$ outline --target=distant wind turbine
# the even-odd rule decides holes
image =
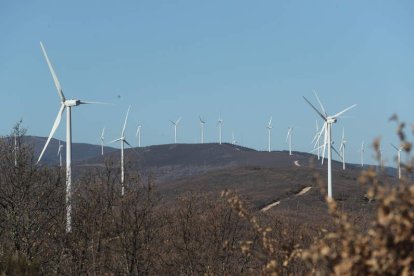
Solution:
[[[177,128],[181,120],[181,116],[180,118],[178,118],[175,122],[171,120],[169,121],[173,124],[174,128],[174,142],[176,145],[177,141]]]
[[[234,146],[237,142],[235,138],[234,132],[232,130],[232,143]]]
[[[384,166],[383,157],[383,153],[381,145],[380,145],[379,149],[380,159],[380,167],[383,168]]]
[[[364,167],[364,150],[365,152],[364,147],[364,140],[361,145],[361,147],[359,151],[360,153],[360,157],[361,167]]]
[[[390,145],[397,151],[397,155],[398,171],[398,178],[401,179],[401,154],[403,147],[400,146],[399,148],[392,144]]]
[[[66,109],[67,118],[66,141],[66,232],[71,232],[71,214],[72,210],[71,199],[72,192],[71,188],[72,178],[71,168],[72,154],[71,156],[72,136],[71,111],[72,107],[78,106],[82,104],[102,104],[97,102],[87,102],[76,99],[72,99],[68,100],[64,96],[62,88],[56,74],[48,57],[45,49],[41,41],[40,45],[47,63],[50,71],[61,102],[61,106],[54,123],[51,131],[44,147],[38,159],[37,163],[39,163],[49,143],[60,123],[64,110]]]
[[[218,120],[219,134],[219,143],[221,146],[222,142],[222,128],[223,120],[220,115]]]
[[[101,154],[103,157],[104,153],[104,139],[105,127],[104,127],[101,134],[100,138],[101,144]]]
[[[321,131],[325,134],[324,148],[323,152],[325,152],[325,146],[328,145],[328,198],[332,198],[332,166],[331,162],[332,156],[332,135],[331,131],[332,129],[332,125],[337,122],[338,118],[344,113],[349,110],[355,107],[357,105],[353,105],[336,114],[332,116],[328,116],[318,96],[315,91],[315,96],[321,108],[322,112],[320,111],[314,106],[304,97],[304,99],[325,122]]]
[[[60,140],[59,139],[59,143],[57,155],[59,156],[59,166],[62,167],[62,153],[63,145],[62,145]]]
[[[16,168],[17,166],[17,154],[18,150],[17,139],[17,134],[14,134],[14,164]]]
[[[125,137],[125,131],[128,117],[131,106],[129,106],[127,111],[125,119],[121,133],[121,137],[110,142],[109,143],[109,144],[120,141],[121,143],[121,194],[123,197],[125,193],[124,186],[125,177],[124,166],[124,148],[125,144],[126,144],[132,148],[132,147]]]
[[[290,127],[289,126],[286,139],[286,143],[287,141],[289,145],[289,155],[292,155],[292,135],[293,129],[294,128]]]
[[[341,138],[340,151],[340,155],[342,159],[343,166],[343,170],[347,169],[346,168],[345,155],[345,150],[347,141],[345,140],[345,136],[344,129],[343,127],[342,140]]]
[[[319,127],[317,119],[316,121],[316,132],[314,137],[312,141],[312,142],[314,145],[314,150],[318,150],[317,151],[318,160],[320,160],[320,148],[321,150],[320,142],[321,132],[319,131]]]
[[[141,147],[141,130],[142,126],[140,123],[137,127],[136,136],[138,139],[138,147]]]
[[[201,144],[204,144],[204,127],[205,123],[206,123],[204,119],[200,116],[199,119],[200,123],[201,137]]]
[[[271,116],[267,126],[268,132],[268,152],[271,152],[271,138],[272,122],[272,116]]]

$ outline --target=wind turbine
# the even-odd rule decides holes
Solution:
[[[101,154],[103,157],[104,153],[104,139],[105,127],[104,127],[101,134],[100,138],[101,142]]]
[[[271,116],[267,126],[268,132],[268,152],[271,152],[271,138],[272,122],[272,116]]]
[[[138,137],[138,147],[141,147],[141,131],[142,125],[140,124],[137,126],[136,137]]]
[[[401,152],[403,148],[401,147],[397,148],[395,145],[391,144],[392,147],[397,151],[397,155],[398,169],[398,174],[400,180],[401,178]]]
[[[380,167],[383,168],[384,167],[383,156],[382,146],[380,145],[379,149],[380,159]]]
[[[17,166],[17,154],[18,150],[17,139],[17,134],[14,134],[14,164],[16,168]]]
[[[218,120],[219,132],[219,143],[221,146],[222,142],[222,128],[223,120],[220,115]]]
[[[286,140],[286,142],[289,142],[289,155],[292,155],[292,133],[293,129],[294,128],[290,127],[288,129]]]
[[[332,166],[331,162],[332,156],[332,137],[331,133],[333,124],[336,123],[340,115],[353,108],[356,106],[355,104],[332,116],[328,116],[318,96],[315,91],[315,96],[321,108],[322,112],[321,112],[314,106],[310,103],[311,102],[304,97],[303,98],[325,122],[322,129],[325,135],[324,147],[323,154],[325,151],[325,147],[327,143],[328,146],[328,197],[332,199]]]
[[[341,142],[340,149],[340,155],[342,159],[343,165],[343,169],[344,171],[346,167],[345,158],[345,149],[347,141],[345,140],[344,127],[343,129]]]
[[[206,122],[203,120],[201,116],[199,118],[200,123],[201,135],[201,144],[204,144],[204,126]]]
[[[233,130],[232,133],[232,144],[235,145],[237,141],[235,140],[235,136]]]
[[[361,158],[361,167],[364,167],[364,140],[361,145],[361,147],[359,151],[361,155],[360,160]]]
[[[123,197],[125,192],[124,189],[124,182],[125,178],[124,165],[124,144],[126,144],[132,148],[132,147],[125,137],[125,130],[129,113],[131,106],[129,106],[127,111],[123,127],[121,134],[121,137],[110,142],[108,143],[110,144],[119,141],[121,142],[121,194]]]
[[[181,118],[182,117],[178,118],[175,122],[171,120],[170,121],[174,126],[174,142],[176,145],[177,141],[177,129],[179,122],[180,124]]]
[[[59,145],[57,154],[59,157],[59,166],[62,167],[62,154],[63,144],[62,146],[60,139],[59,141]]]
[[[319,127],[317,119],[316,122],[316,132],[314,137],[312,141],[312,142],[314,145],[314,150],[318,150],[317,151],[318,160],[320,160],[320,151],[321,147],[320,146],[320,142],[321,132],[319,131]]]
[[[50,141],[59,125],[61,121],[62,115],[66,108],[67,119],[66,140],[66,232],[71,232],[71,215],[72,211],[71,198],[72,192],[71,188],[72,180],[71,165],[72,157],[71,153],[72,139],[72,134],[71,113],[72,107],[78,106],[82,104],[102,104],[97,102],[88,102],[82,101],[78,99],[71,99],[67,100],[64,95],[62,88],[56,74],[48,57],[45,49],[41,41],[40,45],[47,63],[60,99],[61,105],[51,131],[43,149],[38,159],[37,163],[39,163]]]

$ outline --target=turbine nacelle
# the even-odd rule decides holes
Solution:
[[[66,100],[64,103],[65,106],[67,107],[71,107],[80,105],[82,102],[79,100],[73,99],[71,100]]]
[[[326,120],[327,123],[332,124],[337,122],[337,118],[335,117],[327,117]]]

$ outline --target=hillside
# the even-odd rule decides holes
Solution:
[[[84,160],[92,158],[96,156],[101,155],[101,146],[84,143],[72,143],[72,162],[75,163]],[[44,154],[40,163],[44,165],[54,165],[59,164],[59,158],[57,154],[59,146],[59,140],[52,138]],[[40,154],[46,142],[47,137],[28,136],[23,136],[23,142],[31,145],[34,151],[34,156],[37,158]],[[62,159],[65,160],[66,156],[66,144],[63,140],[61,143],[64,147],[62,153]],[[116,149],[109,147],[104,146],[104,153],[112,152]]]

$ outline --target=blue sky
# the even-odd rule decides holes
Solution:
[[[266,124],[273,115],[273,150],[287,149],[285,141],[288,126],[295,126],[293,137],[294,150],[309,151],[317,117],[301,98],[305,95],[316,104],[312,91],[317,90],[328,112],[335,113],[354,103],[359,104],[334,126],[334,140],[338,143],[344,126],[348,142],[348,161],[358,162],[359,158],[357,151],[362,141],[369,145],[374,137],[382,136],[386,156],[390,165],[393,160],[394,153],[388,143],[398,143],[394,134],[395,126],[387,121],[394,112],[407,122],[414,123],[414,77],[414,1],[143,1],[1,1],[0,6],[0,91],[3,101],[0,111],[0,134],[7,135],[17,120],[22,119],[30,135],[48,136],[59,107],[59,99],[38,42],[44,43],[67,98],[109,102],[115,104],[108,106],[81,106],[73,110],[73,138],[75,142],[97,143],[102,127],[106,125],[108,141],[119,136],[128,105],[133,104],[126,133],[133,144],[137,124],[142,122],[142,144],[147,145],[169,143],[173,141],[173,129],[170,121],[182,116],[177,141],[187,143],[199,142],[198,115],[203,116],[207,122],[205,141],[218,141],[217,120],[220,114],[224,118],[223,133],[224,141],[230,141],[232,130],[240,144],[260,150],[267,148]],[[65,119],[54,138],[65,139]],[[372,162],[371,153],[367,145],[366,160]]]

